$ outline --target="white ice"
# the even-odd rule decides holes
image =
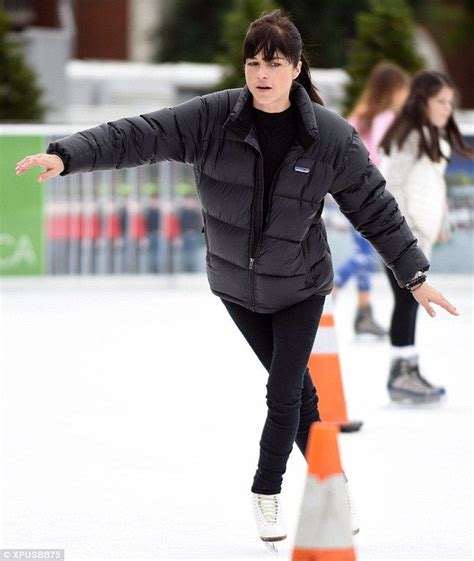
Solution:
[[[265,394],[266,374],[203,276],[171,279],[150,277],[4,278],[0,282],[2,329],[2,508],[3,519],[1,548],[65,548],[66,560],[215,559],[256,560],[270,557],[257,537],[250,507],[250,488],[258,457],[258,444],[266,413]],[[471,559],[473,314],[473,286],[468,276],[432,275],[429,280],[457,306],[462,315],[453,318],[439,308],[435,319],[420,310],[417,336],[423,374],[431,381],[447,386],[447,400],[437,406],[401,407],[390,403],[385,389],[389,357],[389,342],[357,342],[351,332],[356,298],[352,285],[339,295],[335,313],[349,418],[365,421],[360,433],[339,435],[341,456],[359,512],[361,531],[353,540],[359,561],[425,559],[430,561]],[[288,539],[280,545],[280,559],[290,559],[307,466],[295,444],[284,479],[283,498],[289,529]],[[375,274],[374,305],[376,317],[387,326],[391,308],[391,297],[385,276]]]

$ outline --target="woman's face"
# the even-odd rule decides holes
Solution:
[[[454,90],[446,86],[443,86],[438,93],[428,99],[427,104],[427,114],[432,124],[436,127],[444,127],[449,119],[453,111]]]
[[[253,97],[253,106],[258,109],[268,112],[281,112],[290,107],[289,94],[292,82],[298,75],[301,69],[301,60],[295,68],[278,50],[275,54],[274,58],[270,61],[263,60],[263,49],[253,58],[248,58],[245,63],[245,75],[246,83]]]

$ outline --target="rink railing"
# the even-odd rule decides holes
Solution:
[[[14,174],[15,163],[27,154],[44,152],[49,142],[77,131],[77,127],[11,125],[0,127],[0,147],[3,155],[0,170],[0,193],[9,204],[0,211],[0,270],[0,274],[133,274],[191,272],[204,272],[204,237],[202,233],[202,216],[196,193],[191,166],[173,162],[164,162],[154,165],[118,170],[99,171],[52,178],[42,185],[36,181],[42,169],[36,168],[19,178]],[[37,226],[34,232],[22,227],[32,223],[27,219],[34,216]],[[16,201],[11,201],[12,192],[17,194]]]

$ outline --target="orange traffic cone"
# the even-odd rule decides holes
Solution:
[[[341,467],[337,439],[338,428],[334,425],[321,422],[314,422],[311,426],[307,449],[308,474],[302,502],[292,557],[292,561],[355,561],[356,557],[352,541],[352,533],[345,489],[345,477]]]
[[[339,359],[332,302],[330,298],[327,298],[309,361],[308,367],[319,398],[318,407],[321,421],[338,424],[341,432],[353,432],[359,430],[364,422],[358,421],[348,421],[340,363]]]

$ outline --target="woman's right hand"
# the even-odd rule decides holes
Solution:
[[[16,175],[21,175],[32,167],[41,166],[45,167],[46,171],[39,175],[37,179],[41,182],[58,175],[64,170],[64,164],[61,158],[57,155],[53,154],[40,153],[33,155],[27,156],[18,162],[16,166]]]

